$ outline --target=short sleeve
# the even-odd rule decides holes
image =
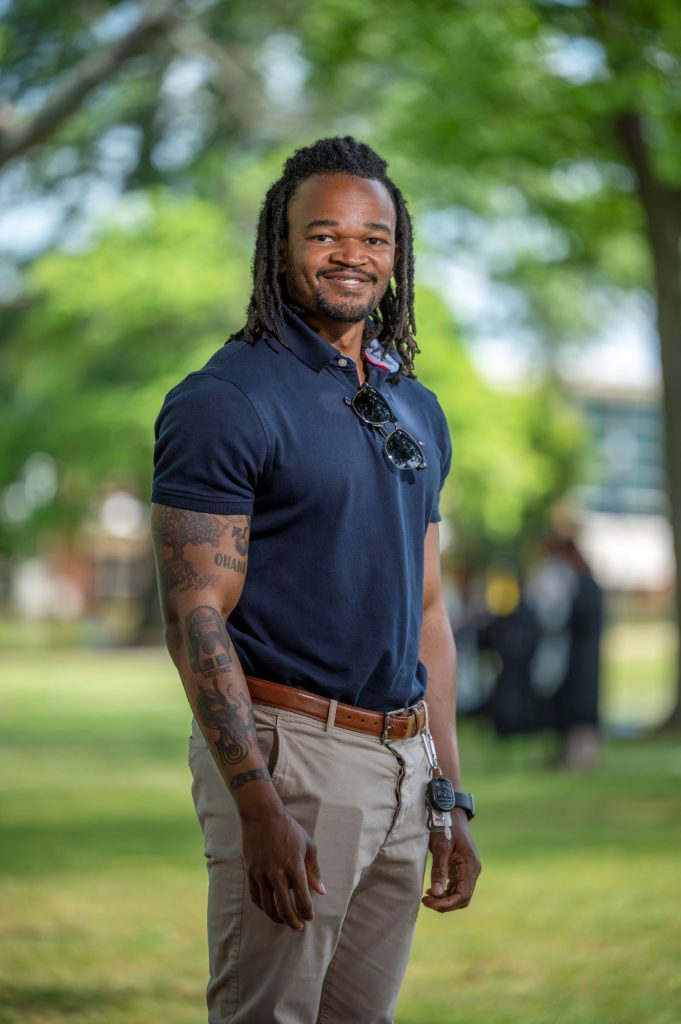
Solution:
[[[236,385],[207,373],[194,373],[167,394],[155,426],[154,467],[152,491],[152,502],[197,511],[218,514],[252,514],[256,489],[267,459],[268,445],[263,424],[248,398]]]
[[[439,522],[443,519],[439,508],[442,489],[451,467],[452,455],[452,448],[449,428],[443,410],[438,406],[438,427],[437,434],[440,459],[440,480],[439,487],[434,499],[429,522]]]

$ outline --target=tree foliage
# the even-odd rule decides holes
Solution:
[[[434,293],[422,287],[418,292],[418,316],[421,351],[416,366],[421,382],[435,391],[450,424],[453,446],[452,472],[444,497],[444,512],[454,527],[456,548],[473,561],[483,562],[502,553],[516,558],[524,543],[539,536],[545,527],[548,509],[574,482],[581,467],[585,437],[583,425],[575,410],[549,385],[528,387],[517,393],[496,391],[479,378],[455,331],[449,311]]]
[[[111,225],[95,248],[79,254],[53,252],[33,265],[29,282],[31,304],[13,331],[0,356],[4,414],[0,424],[0,442],[7,479],[20,479],[24,460],[37,449],[56,459],[61,483],[54,511],[63,524],[75,525],[87,515],[105,486],[126,487],[147,498],[153,422],[165,392],[187,373],[201,365],[241,319],[248,286],[248,268],[242,253],[229,250],[225,212],[198,200],[170,203],[160,196],[136,211],[128,204],[129,223]]]
[[[58,468],[60,486],[48,520],[67,529],[79,526],[108,487],[125,487],[146,500],[149,494],[152,459],[152,424],[165,394],[185,374],[200,367],[225,337],[241,324],[248,293],[248,237],[241,239],[227,210],[197,199],[180,202],[158,194],[150,204],[132,195],[93,249],[78,253],[53,252],[35,263],[30,273],[30,303],[1,354],[0,371],[7,415],[0,422],[0,444],[9,479],[20,479],[25,461],[37,450],[52,456]],[[506,395],[492,392],[477,376],[459,340],[450,314],[433,293],[421,288],[418,300],[422,354],[416,365],[424,383],[437,391],[451,424],[455,447],[454,471],[445,502],[462,540],[482,557],[495,547],[506,547],[536,528],[550,501],[571,481],[580,438],[578,425],[552,394]],[[47,513],[37,510],[35,516],[5,527],[4,546],[32,547],[36,526]]]
[[[386,153],[417,214],[438,210],[443,223],[453,212],[463,230],[421,235],[421,247],[445,255],[477,245],[501,224],[500,243],[482,249],[488,272],[523,296],[524,324],[543,342],[573,341],[593,334],[629,289],[647,289],[657,300],[665,382],[668,451],[681,442],[681,141],[681,8],[672,0],[492,0],[482,5],[469,0],[329,0],[317,6],[291,0],[273,7],[256,0],[177,2],[162,8],[130,3],[21,4],[8,2],[2,29],[6,59],[2,132],[5,141],[40,118],[40,112],[97,60],[109,69],[36,146],[21,151],[6,167],[5,196],[18,201],[49,196],[65,210],[87,215],[92,194],[105,183],[113,193],[157,188],[153,226],[126,234],[113,229],[91,253],[47,255],[28,274],[29,292],[11,297],[6,324],[6,390],[21,379],[14,396],[18,414],[3,428],[15,474],[30,445],[23,442],[30,423],[42,437],[69,438],[75,505],[84,500],[94,479],[85,466],[141,481],[148,454],[138,428],[152,413],[160,380],[173,382],[190,363],[178,333],[204,353],[230,328],[234,304],[246,301],[242,239],[252,222],[255,191],[226,214],[234,261],[220,278],[222,250],[215,232],[216,206],[228,206],[235,181],[263,183],[253,171],[278,151],[327,133],[353,131]],[[460,476],[449,497],[461,532],[471,542],[482,533],[495,543],[532,522],[548,493],[568,480],[573,426],[548,390],[526,399],[492,396],[476,379],[442,311],[421,296],[422,373],[443,396],[454,430]],[[674,522],[681,516],[681,472],[668,459]],[[179,220],[204,225],[183,242],[170,194],[184,198]],[[431,362],[438,347],[453,375]],[[127,345],[135,360],[136,379],[122,354]],[[132,428],[112,427],[123,409]],[[145,35],[145,20],[156,16],[158,28]],[[122,45],[133,34],[145,44]],[[211,266],[198,254],[205,243]],[[425,329],[431,315],[438,329]]]

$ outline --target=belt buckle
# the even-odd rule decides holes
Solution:
[[[384,713],[384,725],[381,737],[381,744],[387,745],[389,741],[390,720],[394,717],[403,714],[406,709],[402,708],[391,712]]]

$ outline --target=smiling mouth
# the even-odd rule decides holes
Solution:
[[[326,274],[320,275],[326,280],[330,281],[338,287],[345,290],[358,290],[373,283],[372,279],[366,276],[349,273],[341,274]]]

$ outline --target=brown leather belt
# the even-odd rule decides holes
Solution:
[[[418,735],[426,724],[425,705],[422,701],[410,708],[385,714],[367,710],[338,702],[336,709],[334,724],[339,727],[380,736],[383,742],[405,739]],[[331,701],[321,696],[287,685],[264,680],[247,675],[246,679],[252,701],[259,704],[292,711],[324,722],[328,720]]]

